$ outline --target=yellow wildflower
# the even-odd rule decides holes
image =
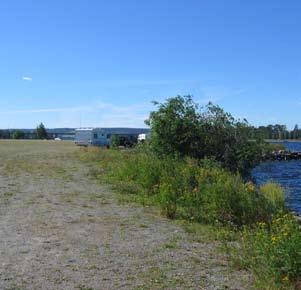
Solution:
[[[273,236],[271,237],[272,243],[275,243],[279,238],[277,236]]]
[[[288,281],[289,279],[289,277],[287,275],[283,277],[282,280],[283,281]]]
[[[254,191],[256,189],[254,184],[251,182],[247,182],[245,185],[247,190],[250,191]]]
[[[264,227],[266,226],[266,223],[264,222],[258,222],[257,224],[259,225],[257,226]]]

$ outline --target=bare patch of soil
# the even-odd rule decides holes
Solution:
[[[196,242],[179,226],[147,209],[131,205],[119,205],[110,189],[101,185],[90,177],[88,166],[75,158],[73,152],[78,149],[71,143],[65,142],[27,141],[0,141],[0,289],[79,289],[83,290],[94,289],[248,289],[249,278],[246,273],[233,271],[229,269],[226,257],[217,250],[218,245],[212,242]]]

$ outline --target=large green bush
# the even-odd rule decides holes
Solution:
[[[212,158],[219,162],[226,168],[234,172],[238,171],[242,174],[247,174],[250,169],[259,162],[262,156],[262,141],[251,140],[253,129],[246,120],[237,120],[227,113],[221,108],[210,103],[206,107],[201,107],[193,101],[191,96],[179,96],[169,99],[164,103],[154,103],[158,106],[156,111],[151,112],[149,119],[145,122],[150,126],[151,132],[151,137],[150,142],[152,150],[159,156],[183,157],[187,156],[198,159],[208,158]]]

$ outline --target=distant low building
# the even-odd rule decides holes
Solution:
[[[52,139],[59,138],[62,140],[74,140],[75,138],[75,129],[67,128],[59,128],[55,129],[47,129],[48,139]]]
[[[62,140],[74,140],[75,136],[75,129],[73,128],[55,128],[53,129],[46,129],[47,133],[47,139],[52,139],[59,138]],[[14,132],[19,131],[23,132],[24,134],[24,139],[37,139],[36,129],[7,129],[5,130],[0,130],[0,139],[8,139],[13,138],[13,136]]]

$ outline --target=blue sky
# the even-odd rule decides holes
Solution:
[[[47,127],[112,126],[144,126],[143,122],[152,108],[151,100],[160,100],[179,94],[192,94],[197,102],[204,104],[210,100],[220,105],[237,117],[245,117],[253,124],[283,123],[291,127],[297,123],[301,124],[301,1],[260,0],[245,1],[237,0],[184,0],[135,0],[93,0],[9,1],[0,1],[0,128],[32,128],[42,120]]]

